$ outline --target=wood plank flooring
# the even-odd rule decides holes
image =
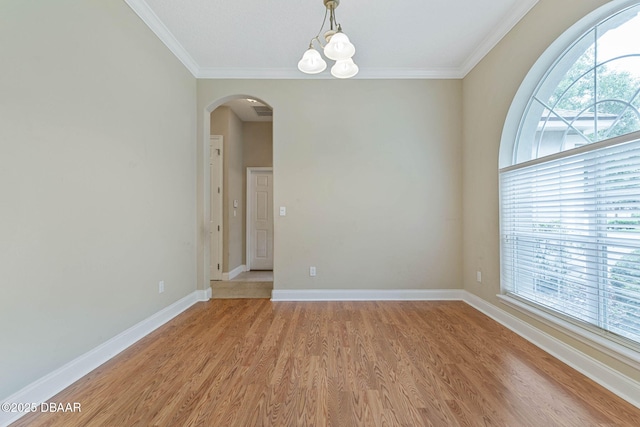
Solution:
[[[199,303],[50,400],[51,402],[81,402],[82,413],[29,414],[13,426],[410,426],[639,426],[639,410],[462,302],[325,302],[301,303],[240,299],[236,300],[215,300]]]

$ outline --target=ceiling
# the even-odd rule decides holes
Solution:
[[[342,0],[336,11],[337,21],[356,47],[354,60],[361,70],[356,78],[463,78],[539,0],[410,0],[398,1]],[[328,70],[318,75],[310,76],[297,71],[297,63],[320,27],[326,10],[321,0],[280,0],[276,2],[260,0],[192,0],[186,1],[164,0],[125,0],[141,18],[197,78],[331,78]]]
[[[224,105],[230,108],[242,122],[271,122],[273,110],[265,104],[257,100],[250,98],[236,98],[238,99],[233,99],[225,103]]]

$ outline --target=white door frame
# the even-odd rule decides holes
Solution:
[[[252,210],[253,208],[250,195],[251,193],[251,176],[253,172],[270,171],[273,173],[273,167],[247,167],[246,184],[246,194],[245,198],[246,216],[246,257],[246,271],[251,271],[250,259],[251,261],[251,232],[250,234],[251,226]],[[274,231],[275,233],[275,226]]]
[[[216,181],[218,189],[211,185],[209,192],[210,214],[209,222],[210,232],[209,236],[210,248],[210,275],[209,280],[222,280],[223,246],[224,227],[223,226],[223,202],[224,198],[223,187],[223,135],[210,135],[209,148],[210,146],[209,161],[209,169],[211,169],[211,160],[214,154],[214,150],[219,149],[220,151],[216,161],[218,167],[216,171],[216,176],[210,176],[210,182]],[[217,251],[217,260],[213,259],[216,253],[211,236],[214,227],[219,227],[219,235]],[[220,203],[214,205],[214,192],[219,192],[219,197]]]

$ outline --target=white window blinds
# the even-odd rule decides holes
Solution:
[[[640,139],[608,146],[594,144],[577,154],[563,153],[550,160],[541,159],[505,169],[500,172],[502,253],[502,287],[506,293],[564,315],[576,322],[593,327],[605,334],[613,334],[640,344]]]

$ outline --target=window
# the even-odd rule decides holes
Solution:
[[[633,347],[640,345],[640,42],[640,3],[614,14],[591,28],[565,50],[541,79],[529,100],[517,132],[510,165],[500,169],[501,213],[501,279],[504,294],[623,344]]]

